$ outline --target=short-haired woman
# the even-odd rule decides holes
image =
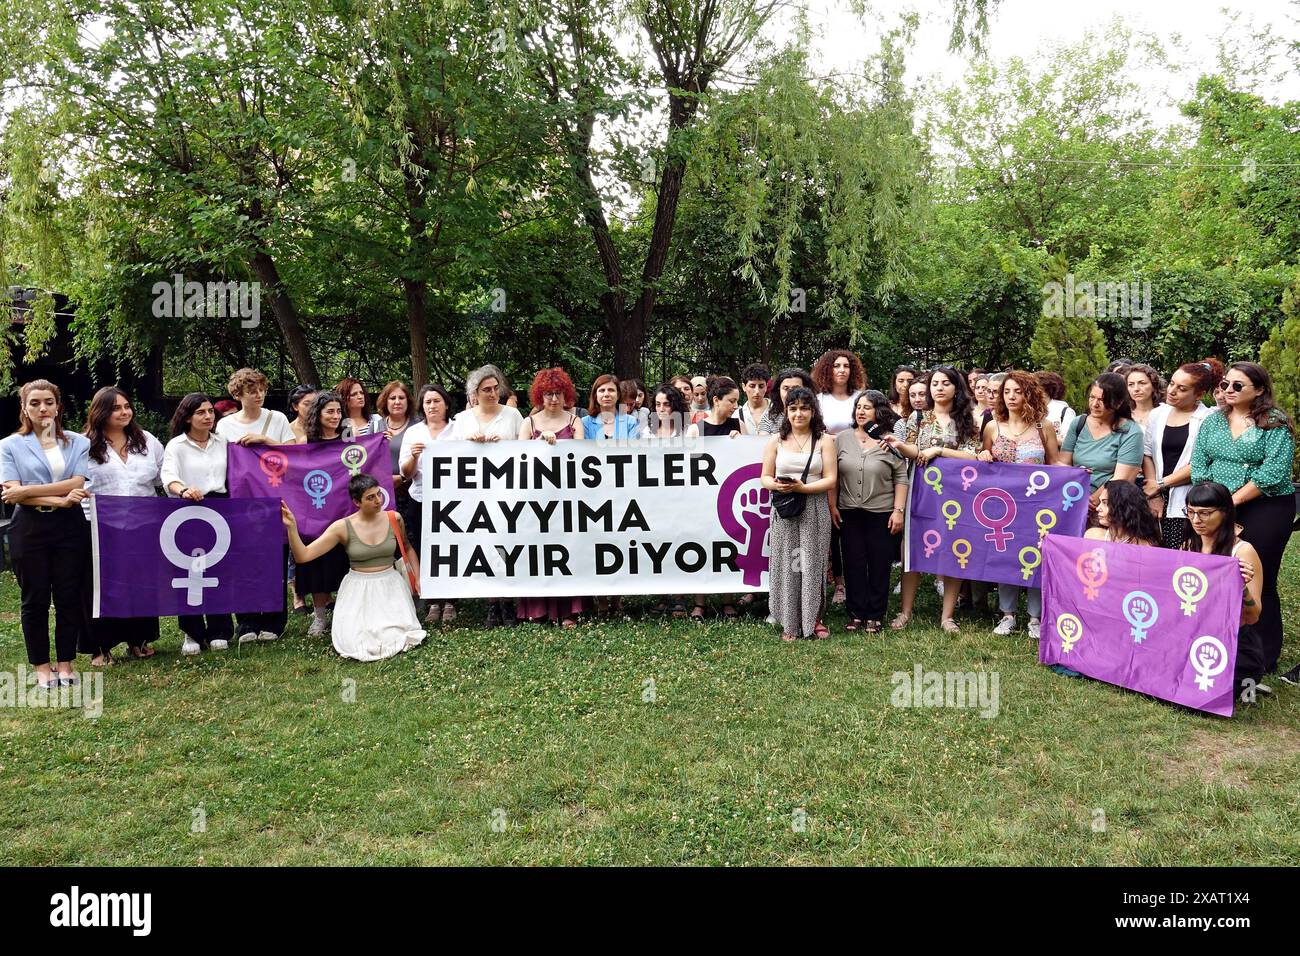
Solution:
[[[1034,374],[1048,397],[1047,419],[1052,422],[1057,433],[1058,441],[1064,438],[1066,431],[1077,414],[1065,400],[1066,386],[1063,377],[1054,371],[1040,371]]]
[[[262,444],[289,444],[294,442],[294,434],[285,415],[281,412],[263,408],[269,385],[265,374],[250,368],[242,368],[233,373],[227,387],[230,394],[239,404],[239,410],[220,419],[216,426],[216,433],[229,442],[243,445]]]
[[[499,396],[509,388],[504,376],[494,365],[484,365],[469,374],[466,381],[467,408],[454,419],[452,437],[456,439],[490,443],[502,440],[517,440],[524,420],[517,409],[502,403]]]
[[[419,577],[418,560],[406,541],[402,518],[394,512],[386,511],[383,491],[375,477],[360,473],[349,480],[349,495],[357,510],[351,516],[336,520],[308,546],[299,535],[295,517],[283,501],[282,516],[295,557],[302,565],[319,559],[335,549],[343,549],[350,567],[340,585],[330,632],[335,652],[346,658],[368,662],[386,659],[420,644],[426,636],[416,616],[409,580],[393,566],[398,553],[405,556],[413,574]]]
[[[35,668],[41,688],[79,684],[72,668],[85,620],[84,601],[89,582],[90,532],[80,505],[85,498],[90,442],[85,436],[63,431],[61,391],[50,381],[38,378],[22,386],[19,395],[19,431],[0,441],[0,500],[16,508],[10,530],[10,553],[21,594],[21,623],[29,664]],[[49,611],[52,599],[55,611],[55,675],[50,667]]]
[[[746,400],[738,409],[737,416],[746,426],[746,434],[755,435],[760,434],[760,425],[768,411],[771,403],[767,397],[768,383],[770,374],[766,366],[756,363],[746,366],[742,372],[739,382]]]

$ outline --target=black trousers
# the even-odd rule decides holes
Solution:
[[[1282,561],[1295,518],[1295,499],[1293,495],[1254,498],[1237,509],[1237,520],[1242,526],[1242,538],[1251,542],[1260,556],[1263,569],[1263,580],[1261,617],[1253,627],[1262,642],[1265,672],[1273,672],[1280,657],[1283,640],[1283,626],[1277,582]]]
[[[211,614],[207,615],[182,615],[177,618],[179,627],[184,634],[206,648],[212,640],[220,639],[228,641],[233,637],[234,625],[231,614]]]
[[[125,618],[94,618],[88,616],[88,624],[80,642],[80,652],[94,656],[107,653],[120,644],[124,643],[133,648],[138,648],[159,639],[160,629],[159,619],[155,617]]]
[[[21,504],[16,510],[10,532],[12,565],[21,591],[21,625],[30,665],[42,666],[50,663],[49,609],[52,599],[55,611],[55,652],[57,662],[73,662],[86,625],[85,601],[90,571],[90,530],[81,508],[59,508],[46,512]]]
[[[899,554],[901,535],[890,534],[888,527],[890,512],[873,512],[855,508],[841,511],[840,538],[843,550],[843,563],[846,591],[846,603],[850,616],[862,620],[884,621],[887,612],[891,566]]]

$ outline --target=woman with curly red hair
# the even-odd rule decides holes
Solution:
[[[519,435],[520,440],[541,439],[553,445],[557,439],[569,439],[577,437],[581,424],[577,416],[570,411],[576,404],[577,396],[576,389],[570,377],[564,369],[556,367],[541,370],[536,374],[530,389],[530,399],[534,409],[522,424]]]
[[[534,379],[529,392],[534,411],[524,420],[519,432],[520,440],[540,439],[553,446],[558,440],[579,438],[582,426],[578,417],[570,410],[576,404],[577,396],[576,389],[569,375],[560,366],[539,371]],[[584,609],[584,598],[563,596],[550,598],[542,597],[521,598],[517,602],[517,616],[519,620],[538,621],[544,619],[559,623],[566,628],[576,627],[577,619]]]
[[[867,377],[862,362],[853,352],[842,349],[831,349],[824,353],[813,366],[812,377],[822,419],[827,434],[833,436],[854,426],[854,397],[867,386]],[[846,597],[839,527],[832,527],[830,568],[834,583],[833,604],[845,603]]]

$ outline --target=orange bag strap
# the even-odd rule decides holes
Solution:
[[[409,584],[413,592],[418,594],[418,584],[411,569],[404,541],[404,537],[398,525],[396,512],[388,511],[386,513],[399,547]]]

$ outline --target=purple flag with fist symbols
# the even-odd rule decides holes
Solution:
[[[1089,478],[1085,470],[1072,467],[1003,463],[941,457],[914,469],[905,552],[909,569],[972,580],[1040,587],[1041,544],[1046,534],[1081,537],[1087,522]]]
[[[232,498],[258,497],[283,499],[294,514],[301,534],[310,538],[318,536],[336,520],[355,511],[348,492],[349,478],[358,473],[369,474],[377,480],[385,496],[385,509],[396,510],[388,440],[379,433],[347,442],[331,441],[297,445],[230,445],[228,451],[228,482]]]
[[[93,616],[106,618],[242,612],[271,612],[281,610],[285,601],[283,545],[286,539],[276,500],[206,499],[200,502],[177,499],[92,495]]]
[[[1043,664],[1060,664],[1094,678],[1205,711],[1231,717],[1234,700],[1234,672],[1242,597],[1242,573],[1237,558],[1093,540],[1062,538],[1048,535],[1044,547],[1043,615],[1038,656]]]

